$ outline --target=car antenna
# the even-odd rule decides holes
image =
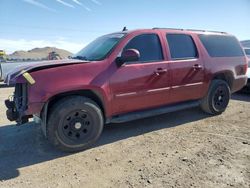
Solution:
[[[127,30],[126,26],[125,26],[122,31],[127,31]]]

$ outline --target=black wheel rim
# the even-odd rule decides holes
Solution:
[[[216,111],[220,111],[224,110],[227,106],[229,101],[229,94],[228,89],[224,86],[222,85],[218,87],[217,88],[214,93],[213,100],[213,105]]]
[[[60,128],[61,130],[60,132],[64,134],[62,136],[67,139],[74,143],[78,143],[79,144],[87,142],[91,136],[92,135],[94,126],[93,125],[93,119],[91,115],[86,111],[82,110],[77,110],[70,112],[63,120]]]

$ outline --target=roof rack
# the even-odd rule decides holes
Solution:
[[[185,29],[173,28],[164,28],[156,27],[151,29],[154,29],[152,30],[159,29],[164,29],[175,30],[179,30],[183,31]]]
[[[186,31],[190,31],[205,32],[211,32],[216,33],[227,34],[227,32],[217,31],[204,30],[192,29],[184,29],[170,28],[160,28],[156,27],[151,29],[164,29],[175,30]]]
[[[226,32],[218,31],[205,30],[191,29],[185,29],[188,31],[195,31],[206,32],[210,32],[217,33],[228,34]]]

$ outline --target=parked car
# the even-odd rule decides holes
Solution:
[[[9,120],[22,124],[27,122],[29,118],[34,118],[36,122],[41,122],[43,132],[50,142],[59,149],[71,152],[79,151],[88,148],[98,139],[102,132],[104,124],[124,122],[197,106],[209,114],[216,115],[223,113],[228,105],[231,93],[238,91],[247,83],[247,58],[237,39],[232,35],[222,32],[216,32],[156,28],[150,29],[119,32],[102,36],[93,41],[71,59],[54,61],[54,63],[44,62],[40,64],[27,66],[9,73],[5,81],[8,84],[15,84],[15,89],[13,100],[6,100],[7,116]]]
[[[248,58],[250,58],[250,48],[244,48],[244,50]]]
[[[245,54],[247,55],[248,59],[248,64],[247,75],[248,79],[247,84],[242,90],[242,91],[247,92],[249,93],[250,91],[250,48],[244,48]]]
[[[0,50],[0,63],[3,62],[7,61],[6,60],[6,54],[4,50]]]

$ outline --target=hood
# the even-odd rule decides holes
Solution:
[[[74,64],[88,63],[90,61],[84,61],[76,59],[67,59],[63,60],[58,60],[34,62],[23,62],[23,65],[17,67],[10,71],[7,75],[4,82],[8,84],[8,85],[13,84],[14,84],[17,78],[22,74],[26,72],[31,72],[34,70],[39,70],[56,67],[69,65]]]

